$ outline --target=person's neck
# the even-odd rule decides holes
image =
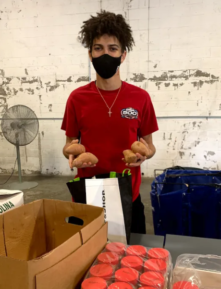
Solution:
[[[99,89],[105,90],[107,91],[116,90],[120,88],[122,84],[122,82],[119,75],[114,75],[112,78],[108,79],[104,79],[102,78],[97,74],[96,84]]]

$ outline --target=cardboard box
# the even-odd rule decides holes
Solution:
[[[23,193],[22,191],[14,190],[2,190],[4,189],[0,190],[0,214],[2,214],[9,210],[13,209],[20,206],[24,204],[24,198]]]
[[[96,257],[103,249],[107,241],[107,224],[104,223],[104,213],[102,208],[56,200],[39,200],[10,211],[0,216],[0,288],[15,289],[70,289],[77,288]],[[83,220],[83,226],[71,224],[66,222],[66,218],[73,216]]]

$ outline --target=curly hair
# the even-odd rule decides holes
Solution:
[[[120,14],[116,14],[102,10],[102,11],[97,13],[97,16],[92,16],[88,20],[83,22],[85,24],[81,27],[81,31],[79,33],[79,39],[82,44],[91,51],[92,50],[93,40],[100,37],[105,34],[116,37],[120,43],[123,51],[128,50],[126,51],[131,51],[133,46],[135,43],[132,34],[131,26],[127,24],[124,17]]]

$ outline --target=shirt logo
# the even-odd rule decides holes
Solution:
[[[138,111],[132,108],[125,108],[127,109],[123,109],[122,108],[121,113],[122,118],[133,119],[137,119],[138,117]]]

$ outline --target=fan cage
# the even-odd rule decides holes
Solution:
[[[7,110],[3,116],[2,120],[1,125],[2,132],[5,138],[12,144],[18,146],[25,146],[29,144],[34,141],[34,140],[38,134],[39,128],[39,122],[35,112],[28,107],[23,105],[16,105],[11,107]]]

